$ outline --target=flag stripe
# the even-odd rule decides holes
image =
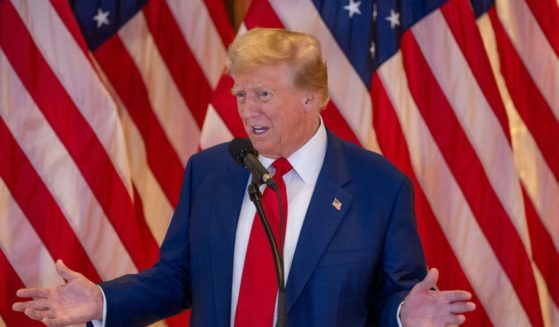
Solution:
[[[21,125],[32,129],[33,133],[22,134],[20,129],[17,136],[18,142],[30,143],[30,137],[37,137],[45,148],[30,154],[27,147],[23,156],[27,156],[41,178],[48,180],[43,188],[52,195],[51,202],[58,202],[60,215],[74,230],[65,230],[65,234],[77,237],[83,246],[96,242],[94,251],[87,250],[81,257],[87,259],[89,255],[103,279],[109,279],[125,273],[137,271],[127,249],[106,249],[112,244],[105,241],[107,230],[111,230],[117,240],[119,235],[125,239],[130,232],[121,230],[117,234],[103,212],[122,212],[122,220],[129,220],[132,228],[139,227],[147,238],[140,241],[139,252],[151,252],[150,247],[157,250],[157,245],[151,233],[161,242],[171,216],[172,204],[166,198],[153,172],[147,164],[147,149],[151,157],[161,157],[160,153],[162,142],[154,142],[146,139],[123,105],[122,89],[114,88],[98,57],[94,58],[88,50],[69,5],[66,1],[53,0],[28,8],[29,2],[21,1],[6,4],[17,7],[18,14],[10,7],[13,17],[23,16],[24,24],[20,24],[20,32],[31,31],[27,41],[22,45],[18,37],[7,36],[11,24],[3,19],[8,12],[1,8],[0,38],[7,39],[11,42],[0,41],[2,51],[7,46],[5,63],[12,59],[14,53],[22,52],[24,57],[14,64],[13,75],[24,83],[14,94],[20,97],[25,94],[33,104],[26,108],[21,108],[13,102],[1,109],[17,110]],[[182,54],[174,57],[175,63],[170,62],[168,57],[162,57],[159,52],[171,45],[167,40],[174,38],[172,51],[176,51],[176,44],[182,40],[185,48],[194,53],[194,59],[201,50],[191,46],[182,33],[186,35],[192,31],[179,31],[178,26],[166,18],[174,19],[166,6],[162,4],[167,10],[165,17],[151,17],[152,21],[136,23],[145,17],[141,14],[127,16],[132,17],[112,40],[126,34],[141,36],[134,44],[139,55],[128,59],[132,66],[148,63],[143,73],[148,74],[145,83],[146,95],[142,100],[155,96],[164,99],[154,106],[154,110],[181,110],[188,115],[187,125],[172,113],[166,121],[160,117],[161,111],[156,111],[148,119],[157,118],[155,122],[169,145],[169,140],[182,141],[175,149],[169,148],[176,159],[182,156],[183,162],[176,160],[178,169],[167,169],[166,163],[160,159],[165,169],[161,174],[177,184],[177,198],[186,157],[198,150],[200,127],[192,116],[192,112],[201,112],[199,117],[203,117],[210,93],[209,88],[205,91],[206,99],[199,100],[199,107],[192,111],[184,104],[189,92],[180,93],[176,86],[177,82],[167,70],[176,69]],[[205,30],[215,23],[210,21],[210,16],[196,15],[199,26],[195,28],[199,39],[208,43],[205,50],[219,48],[224,57],[226,52],[221,37],[232,39],[232,30],[226,20],[216,23],[227,31],[220,31],[209,39]],[[219,79],[224,63],[222,59],[215,59],[216,54],[211,52],[202,58],[204,68],[213,66],[215,82]],[[96,198],[104,199],[98,193],[88,172],[96,172],[98,185],[105,184],[106,198],[113,197],[120,192],[108,208],[99,204]],[[118,23],[119,17],[126,17],[126,13],[108,11],[108,20],[101,25]],[[223,4],[213,1],[212,5],[212,17],[225,17]],[[179,317],[166,321],[169,326],[182,326],[187,324],[187,318]],[[11,94],[1,82],[0,95],[1,100],[12,99]],[[41,265],[32,270],[21,264],[22,269],[37,274],[49,273]],[[24,117],[22,109],[30,109],[38,113],[34,120]],[[44,109],[47,88],[54,101],[51,108]],[[175,76],[189,75],[191,67],[183,64]],[[127,148],[134,146],[129,139],[132,133],[142,150]],[[157,91],[157,86],[167,92],[174,87],[176,91],[173,97]],[[122,266],[121,255],[129,264],[125,272],[117,268]],[[200,10],[194,10],[179,18],[182,22]],[[70,244],[65,244],[66,238],[59,237],[59,246],[72,248]],[[44,209],[44,201],[37,201],[34,196],[27,196]],[[82,4],[77,1],[72,3],[77,14]],[[191,79],[187,84],[201,85],[202,80]],[[146,37],[151,37],[150,30],[158,30],[152,41]],[[107,273],[106,263],[116,266]],[[202,65],[194,61],[186,64],[199,66],[199,72]],[[119,49],[132,52],[131,47],[126,48],[122,45]],[[77,150],[77,143],[83,146],[83,153]],[[37,73],[34,78],[25,75],[30,72]],[[96,28],[100,27],[99,23],[87,23]],[[5,81],[6,76],[3,69],[0,78]],[[205,3],[196,2],[201,8],[205,9]],[[149,142],[156,145],[150,148],[144,145]],[[117,7],[126,12],[130,7]],[[0,222],[4,222],[4,214],[0,214]],[[89,17],[78,17],[83,20],[93,20]],[[142,12],[151,13],[150,6]],[[102,168],[92,168],[100,162]],[[87,235],[80,234],[84,229],[88,230]],[[84,269],[71,264],[80,272]],[[143,157],[140,162],[135,161],[138,156]],[[127,203],[118,202],[126,197]],[[28,62],[36,63],[33,65],[21,64]],[[17,164],[10,160],[8,166]],[[156,216],[161,214],[166,216],[162,219]],[[142,76],[139,69],[135,76]],[[29,95],[24,88],[31,88]],[[174,105],[178,102],[183,101],[181,106]],[[86,222],[80,221],[84,217],[88,218]],[[36,128],[41,125],[41,134]],[[114,183],[123,183],[115,188]],[[19,263],[10,263],[17,268]],[[155,1],[147,5],[158,5]],[[106,169],[112,169],[107,176]],[[67,132],[63,127],[71,127]],[[65,171],[67,176],[60,177]],[[130,214],[124,214],[129,208]],[[217,46],[210,44],[217,41]],[[44,138],[46,131],[49,138]],[[129,31],[138,27],[142,29]],[[88,27],[80,24],[80,28]],[[95,260],[97,256],[103,260]],[[55,118],[62,121],[54,122]]]
[[[96,269],[103,278],[110,278],[126,272],[134,271],[134,266],[119,238],[107,219],[103,211],[74,162],[31,99],[13,70],[6,60],[1,50],[0,52],[0,66],[5,73],[3,83],[5,87],[5,96],[0,99],[0,114],[11,130],[11,132],[26,155],[40,179],[45,182],[45,186],[53,197],[66,219],[60,221],[68,222],[93,262],[95,262]],[[99,250],[110,252],[116,255],[122,254],[117,264],[109,257],[104,256]],[[37,204],[33,202],[36,218],[40,222],[44,215],[39,210],[41,203]],[[30,124],[34,126],[33,133],[26,128]],[[64,231],[68,229],[54,229],[53,232]],[[21,197],[27,198],[28,192],[24,192]],[[55,243],[57,238],[48,233],[53,239]],[[7,108],[19,108],[14,111]],[[59,240],[66,240],[65,236]],[[86,260],[85,256],[79,260]],[[92,239],[93,235],[98,240]],[[86,196],[80,199],[80,195]],[[36,196],[42,195],[37,192]],[[53,212],[58,213],[58,209]]]
[[[233,138],[233,136],[229,130],[228,126],[224,122],[213,106],[213,104],[209,104],[202,131],[200,143],[200,148],[205,149],[213,145],[223,143]]]
[[[202,127],[203,121],[208,104],[211,97],[212,90],[186,41],[182,36],[180,31],[170,10],[164,1],[149,1],[144,10],[145,20],[161,55],[176,86],[182,97],[187,104],[192,117],[195,119],[198,129]],[[185,137],[195,148],[190,147],[189,152],[177,149],[178,153],[188,155],[192,154],[198,145],[199,135],[193,135]],[[148,62],[146,69],[156,67],[158,67]],[[183,126],[182,130],[189,130],[193,126]],[[130,26],[129,29],[134,30],[135,26]],[[145,49],[140,49],[143,53]],[[179,121],[178,124],[184,124]],[[183,164],[187,163],[183,160]]]
[[[261,0],[252,0],[250,9],[247,12],[243,24],[241,24],[245,27],[243,31],[243,26],[239,29],[239,34],[244,33],[247,29],[251,29],[256,27],[275,28],[284,28],[284,23],[280,18],[279,12],[276,12],[269,1]],[[290,7],[294,11],[301,8],[296,8]]]
[[[489,69],[490,65],[489,60],[484,49],[483,42],[481,42],[481,36],[475,22],[473,11],[469,2],[461,0],[451,0],[441,7],[440,12],[442,13],[455,41],[468,65],[472,72],[474,78],[484,96],[498,121],[509,144],[511,143],[508,123],[505,109],[498,90],[494,77]],[[444,55],[454,57],[447,53]]]
[[[67,28],[69,33],[71,34],[77,45],[82,51],[83,53],[87,53],[87,44],[81,33],[81,31],[72,11],[67,1],[63,0],[50,0],[50,3],[55,11]],[[85,57],[88,59],[90,57]]]
[[[344,118],[340,113],[332,101],[329,101],[325,109],[321,112],[321,116],[323,119],[326,126],[336,135],[340,137],[357,145],[361,145],[359,140],[347,122]]]
[[[230,44],[233,40],[235,35],[229,22],[228,16],[224,6],[221,1],[211,0],[204,0],[204,5],[198,2],[194,12],[199,13],[202,11],[207,11],[212,18],[213,23],[216,25],[216,29],[220,36],[222,41],[222,44],[226,45]],[[181,3],[186,1],[178,0],[172,0]],[[193,0],[186,2],[195,2]]]
[[[147,91],[140,74],[132,59],[126,50],[120,38],[114,37],[108,40],[96,50],[94,54],[104,72],[108,78],[112,86],[119,96],[143,137],[147,152],[149,165],[170,202],[176,207],[180,190],[181,180],[173,176],[182,176],[183,168],[182,163],[169,142],[151,107]]]
[[[373,77],[371,93],[373,101],[375,129],[378,134],[380,145],[383,152],[393,163],[413,180],[415,192],[415,206],[417,214],[418,231],[421,237],[428,265],[439,268],[440,276],[438,286],[442,289],[463,289],[471,292],[477,305],[477,310],[468,315],[468,323],[474,326],[483,326],[491,324],[484,307],[479,304],[475,291],[464,274],[454,253],[433,213],[413,170],[409,152],[405,142],[404,137],[393,108],[376,73]]]
[[[465,196],[474,215],[516,290],[532,322],[536,325],[542,324],[537,292],[534,278],[531,274],[531,267],[528,255],[524,246],[500,201],[494,192],[491,184],[468,138],[465,134],[451,106],[447,101],[424,58],[419,46],[409,34],[405,34],[402,38],[402,50],[405,69],[410,90],[417,106],[445,160]],[[461,154],[460,158],[453,155],[456,148],[460,148]],[[514,257],[508,255],[511,251],[515,253]]]
[[[554,177],[549,169],[545,164],[545,162],[533,139],[527,135],[519,135],[517,143],[519,148],[516,157],[516,161],[520,171],[521,177],[529,195],[531,205],[535,207],[539,217],[546,229],[546,233],[551,237],[553,242],[555,251],[559,251],[559,219],[559,204],[556,199],[559,199],[559,185],[555,182]]]
[[[182,168],[186,165],[187,158],[197,150],[199,138],[199,128],[190,111],[176,86],[170,73],[161,56],[149,31],[144,15],[141,11],[135,16],[123,27],[117,32],[121,40],[141,77],[141,82],[147,90],[147,96],[152,109],[166,138],[179,158]]]
[[[15,294],[17,290],[25,286],[12,267],[10,263],[2,252],[0,250],[0,285],[3,287],[0,287],[0,320],[5,319],[5,325],[9,324],[11,326],[21,326],[35,327],[45,326],[40,322],[31,320],[24,315],[16,312],[11,309],[12,301],[15,300]],[[0,10],[2,7],[1,0],[0,2]]]
[[[542,301],[541,299],[542,307],[542,314],[544,318],[544,326],[557,326],[559,322],[559,308],[556,303],[551,300],[551,296],[548,292],[548,288],[546,286],[540,271],[535,264],[533,265],[536,279],[538,284],[538,290],[542,295]]]
[[[510,40],[507,36],[494,10],[490,10],[489,15],[497,42],[499,52],[501,72],[504,77],[512,99],[519,114],[537,143],[548,165],[555,177],[555,182],[559,181],[559,153],[555,143],[550,140],[559,140],[559,125],[550,108],[543,97],[531,76],[525,68],[525,61],[521,60]]]
[[[559,118],[559,93],[556,88],[559,83],[559,57],[553,50],[544,35],[531,11],[523,0],[518,0],[514,1],[496,1],[496,13],[502,25],[504,31],[510,40],[512,47],[521,59],[533,81],[550,108],[555,118],[555,123]],[[495,11],[491,9],[490,13]],[[533,58],[539,58],[534,61]]]
[[[555,241],[555,248],[559,250],[559,220],[552,217],[559,217],[559,204],[555,199],[559,198],[559,186],[556,182],[553,174],[547,165],[545,160],[530,132],[518,114],[507,88],[503,76],[500,69],[499,56],[497,52],[493,30],[488,15],[485,15],[478,19],[478,25],[483,32],[485,46],[488,52],[493,72],[496,78],[500,92],[506,107],[509,123],[512,132],[515,161],[520,177],[540,218]],[[551,140],[546,140],[546,142],[554,142]]]
[[[422,241],[422,245],[426,254],[426,259],[429,266],[438,268],[440,275],[437,287],[442,290],[449,290],[458,289],[470,292],[473,296],[472,300],[476,305],[476,311],[467,314],[467,324],[471,326],[491,326],[490,320],[485,308],[482,304],[476,291],[465,274],[459,262],[453,249],[449,243],[444,232],[431,209],[429,202],[422,190],[416,177],[412,176],[417,190],[415,194],[416,208],[422,213],[419,221],[420,227],[418,228]]]
[[[174,210],[172,206],[155,177],[148,164],[146,149],[143,138],[126,110],[122,110],[120,118],[123,126],[125,137],[129,145],[129,153],[132,177],[133,183],[139,194],[139,198],[135,198],[143,203],[143,211],[148,225],[158,245],[161,245],[170,222]]]
[[[542,224],[525,192],[524,195],[524,199],[526,206],[527,219],[532,237],[532,242],[534,249],[534,259],[546,283],[549,292],[556,306],[559,306],[559,279],[556,277],[559,276],[559,255],[553,245],[553,241]]]
[[[52,194],[54,198],[49,198],[40,203],[21,202],[26,204],[32,218],[45,236],[51,238],[50,244],[60,246],[59,241],[74,242],[76,247],[80,244],[77,240],[73,241],[73,233],[65,227],[67,221],[96,265],[98,270],[104,278],[110,278],[130,271],[133,265],[118,237],[108,222],[102,211],[76,167],[72,165],[72,160],[59,142],[53,132],[49,130],[43,117],[27,109],[28,106],[22,105],[18,109],[3,115],[11,123],[11,127],[20,145],[24,147],[27,156],[32,162],[33,168],[29,166],[24,172],[30,176],[23,180],[38,184],[28,191],[19,183],[11,180],[20,177],[22,173],[6,177],[14,187],[14,192],[22,193],[20,199],[26,199],[32,196],[47,195]],[[123,254],[116,264],[112,258],[104,256],[99,250],[109,251],[115,255]],[[47,212],[54,216],[51,226],[46,226],[43,217]],[[36,125],[34,133],[25,132],[24,121]],[[83,253],[75,253],[74,259],[80,262],[88,259]],[[83,261],[87,271],[94,271],[88,261]],[[90,196],[79,201],[78,193],[71,190],[80,190],[79,194]],[[70,233],[70,235],[56,235],[57,230]],[[22,153],[20,165],[26,164]],[[32,169],[36,169],[41,176],[35,177],[35,173]],[[42,160],[48,150],[48,160]],[[71,248],[61,247],[65,251],[71,251]],[[49,184],[43,185],[41,180],[47,181]],[[61,223],[54,223],[57,218]],[[63,214],[67,215],[64,220]],[[44,213],[41,208],[45,208]]]
[[[57,275],[53,258],[43,244],[41,240],[15,201],[11,196],[6,184],[0,178],[0,210],[5,219],[0,220],[0,248],[12,265],[16,269],[17,273],[25,284],[31,287],[52,286],[60,284],[64,281]],[[29,252],[36,255],[33,257],[29,256]],[[13,297],[12,293],[9,297]]]
[[[484,43],[488,53],[497,82],[507,109],[513,139],[515,162],[524,186],[523,190],[524,200],[528,225],[531,236],[534,260],[540,270],[546,289],[542,291],[541,285],[539,294],[541,299],[544,321],[554,315],[546,314],[548,307],[553,313],[553,305],[549,305],[549,298],[553,297],[557,303],[557,293],[553,291],[555,280],[553,276],[557,275],[549,272],[549,262],[557,262],[557,241],[555,247],[550,233],[554,231],[559,232],[559,221],[551,217],[559,217],[559,203],[553,199],[559,198],[559,187],[542,157],[536,144],[515,109],[499,68],[499,57],[497,53],[493,30],[488,16],[485,15],[478,19],[478,25],[484,36]],[[537,213],[534,204],[538,206]],[[546,326],[550,325],[546,320]]]
[[[231,27],[224,21],[220,20],[224,14],[223,11],[223,6],[212,0],[205,2],[210,4],[207,9],[200,0],[183,1],[179,0],[168,0],[167,3],[184,38],[193,50],[193,55],[196,59],[197,64],[201,69],[209,86],[213,89],[215,88],[223,71],[226,57],[226,46],[233,40],[233,32]],[[190,90],[195,85],[189,85]]]
[[[9,159],[0,160],[0,174],[6,186],[11,192],[14,199],[25,214],[29,222],[40,237],[45,246],[54,257],[62,259],[70,265],[82,267],[82,274],[95,281],[102,280],[89,260],[85,251],[66,220],[63,214],[48,190],[17,143],[4,121],[0,118],[0,140],[4,155],[9,155]],[[40,196],[41,201],[28,201],[31,195]],[[48,222],[42,218],[46,215],[50,216]],[[3,223],[7,223],[7,218],[3,218]]]
[[[526,4],[530,9],[551,46],[555,52],[556,56],[559,56],[559,35],[557,32],[557,22],[559,22],[559,2],[555,2],[552,0],[526,0]]]
[[[524,209],[522,205],[519,181],[513,162],[513,156],[509,137],[505,134],[470,69],[452,35],[447,27],[446,21],[439,11],[435,11],[412,28],[413,33],[422,52],[417,54],[422,61],[426,60],[429,66],[424,69],[426,73],[431,72],[443,94],[439,95],[447,99],[448,110],[453,111],[459,125],[465,134],[464,138],[473,148],[472,155],[478,158],[483,168],[483,172],[489,180],[490,184],[480,183],[493,189],[500,203],[516,229],[529,253],[530,253],[530,243],[524,215]],[[471,115],[471,108],[477,108],[476,115]],[[438,120],[444,126],[446,120],[442,117]],[[460,160],[461,156],[449,155]],[[487,62],[486,70],[490,70],[490,66]],[[445,61],[445,57],[453,58]],[[454,147],[448,142],[449,148]],[[434,43],[433,40],[442,40]],[[429,99],[429,95],[424,98]]]
[[[378,71],[379,77],[397,114],[400,123],[410,152],[411,161],[415,172],[419,182],[436,216],[439,223],[455,253],[461,253],[457,257],[464,272],[474,288],[494,325],[504,326],[517,324],[526,325],[530,323],[509,279],[503,270],[493,250],[485,237],[460,189],[430,133],[413,101],[412,97],[407,88],[402,86],[407,85],[406,74],[403,66],[401,54],[398,52],[380,67]],[[497,303],[507,303],[507,308],[501,306]],[[445,183],[435,183],[431,181],[445,181]],[[489,276],[485,271],[492,271]]]
[[[126,157],[125,144],[118,122],[116,110],[109,96],[92,67],[68,30],[48,1],[42,1],[32,5],[23,1],[15,1],[11,3],[17,11],[24,26],[19,30],[27,35],[41,55],[41,60],[47,63],[50,70],[57,80],[57,85],[61,85],[65,91],[67,97],[75,104],[75,108],[91,126],[90,130],[97,139],[103,150],[107,153],[111,163],[130,196],[132,192],[129,176],[129,165]],[[48,24],[40,24],[43,20],[48,20]],[[60,56],[67,56],[66,60],[60,60]],[[29,67],[27,71],[34,72]],[[84,93],[90,96],[84,97]],[[21,45],[19,49],[24,49]]]
[[[13,7],[9,3],[2,10],[2,25],[11,27],[11,33],[2,33],[0,42],[14,69],[27,89],[32,91],[31,96],[59,137],[74,160],[129,251],[136,264],[140,267],[146,267],[153,263],[157,255],[157,247],[150,234],[135,220],[129,219],[135,215],[132,204],[125,186],[120,178],[107,154],[89,125],[80,114],[59,81],[43,58],[41,53],[36,47]],[[61,121],[58,117],[65,117]],[[101,180],[98,176],[105,176]]]
[[[225,124],[232,135],[239,137],[246,137],[246,133],[241,119],[237,110],[235,97],[230,93],[234,83],[233,79],[228,75],[223,75],[214,91],[214,96],[210,102],[223,123]]]

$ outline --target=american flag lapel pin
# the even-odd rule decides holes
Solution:
[[[332,206],[338,211],[340,211],[343,204],[336,198],[335,197],[332,203]]]

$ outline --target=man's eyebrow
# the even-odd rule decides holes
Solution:
[[[270,84],[272,83],[262,83],[264,84],[255,85],[248,87],[248,91],[253,90],[257,90],[266,89],[270,90],[274,87]],[[230,90],[231,93],[234,94],[244,88],[240,88],[237,86],[232,86]]]

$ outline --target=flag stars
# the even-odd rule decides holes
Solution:
[[[371,41],[371,45],[369,49],[369,50],[371,54],[372,59],[375,59],[376,51],[376,46],[374,41]]]
[[[354,0],[350,0],[349,4],[345,6],[344,7],[345,10],[348,10],[349,14],[349,18],[352,18],[354,14],[362,15],[361,14],[360,8],[361,1],[354,2]]]
[[[390,22],[391,28],[393,29],[398,25],[399,27],[400,23],[400,14],[392,9],[391,8],[390,16],[387,16],[385,19]]]
[[[377,8],[377,4],[375,3],[373,4],[372,19],[374,23],[377,19],[377,15],[378,13]]]
[[[102,27],[104,25],[109,25],[110,23],[108,17],[110,13],[109,11],[103,11],[100,7],[97,11],[97,13],[93,18],[97,23],[97,27],[98,29]]]

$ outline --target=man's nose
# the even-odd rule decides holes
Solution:
[[[258,116],[260,113],[260,109],[256,102],[252,99],[249,96],[241,106],[241,115],[242,117],[247,118]]]

